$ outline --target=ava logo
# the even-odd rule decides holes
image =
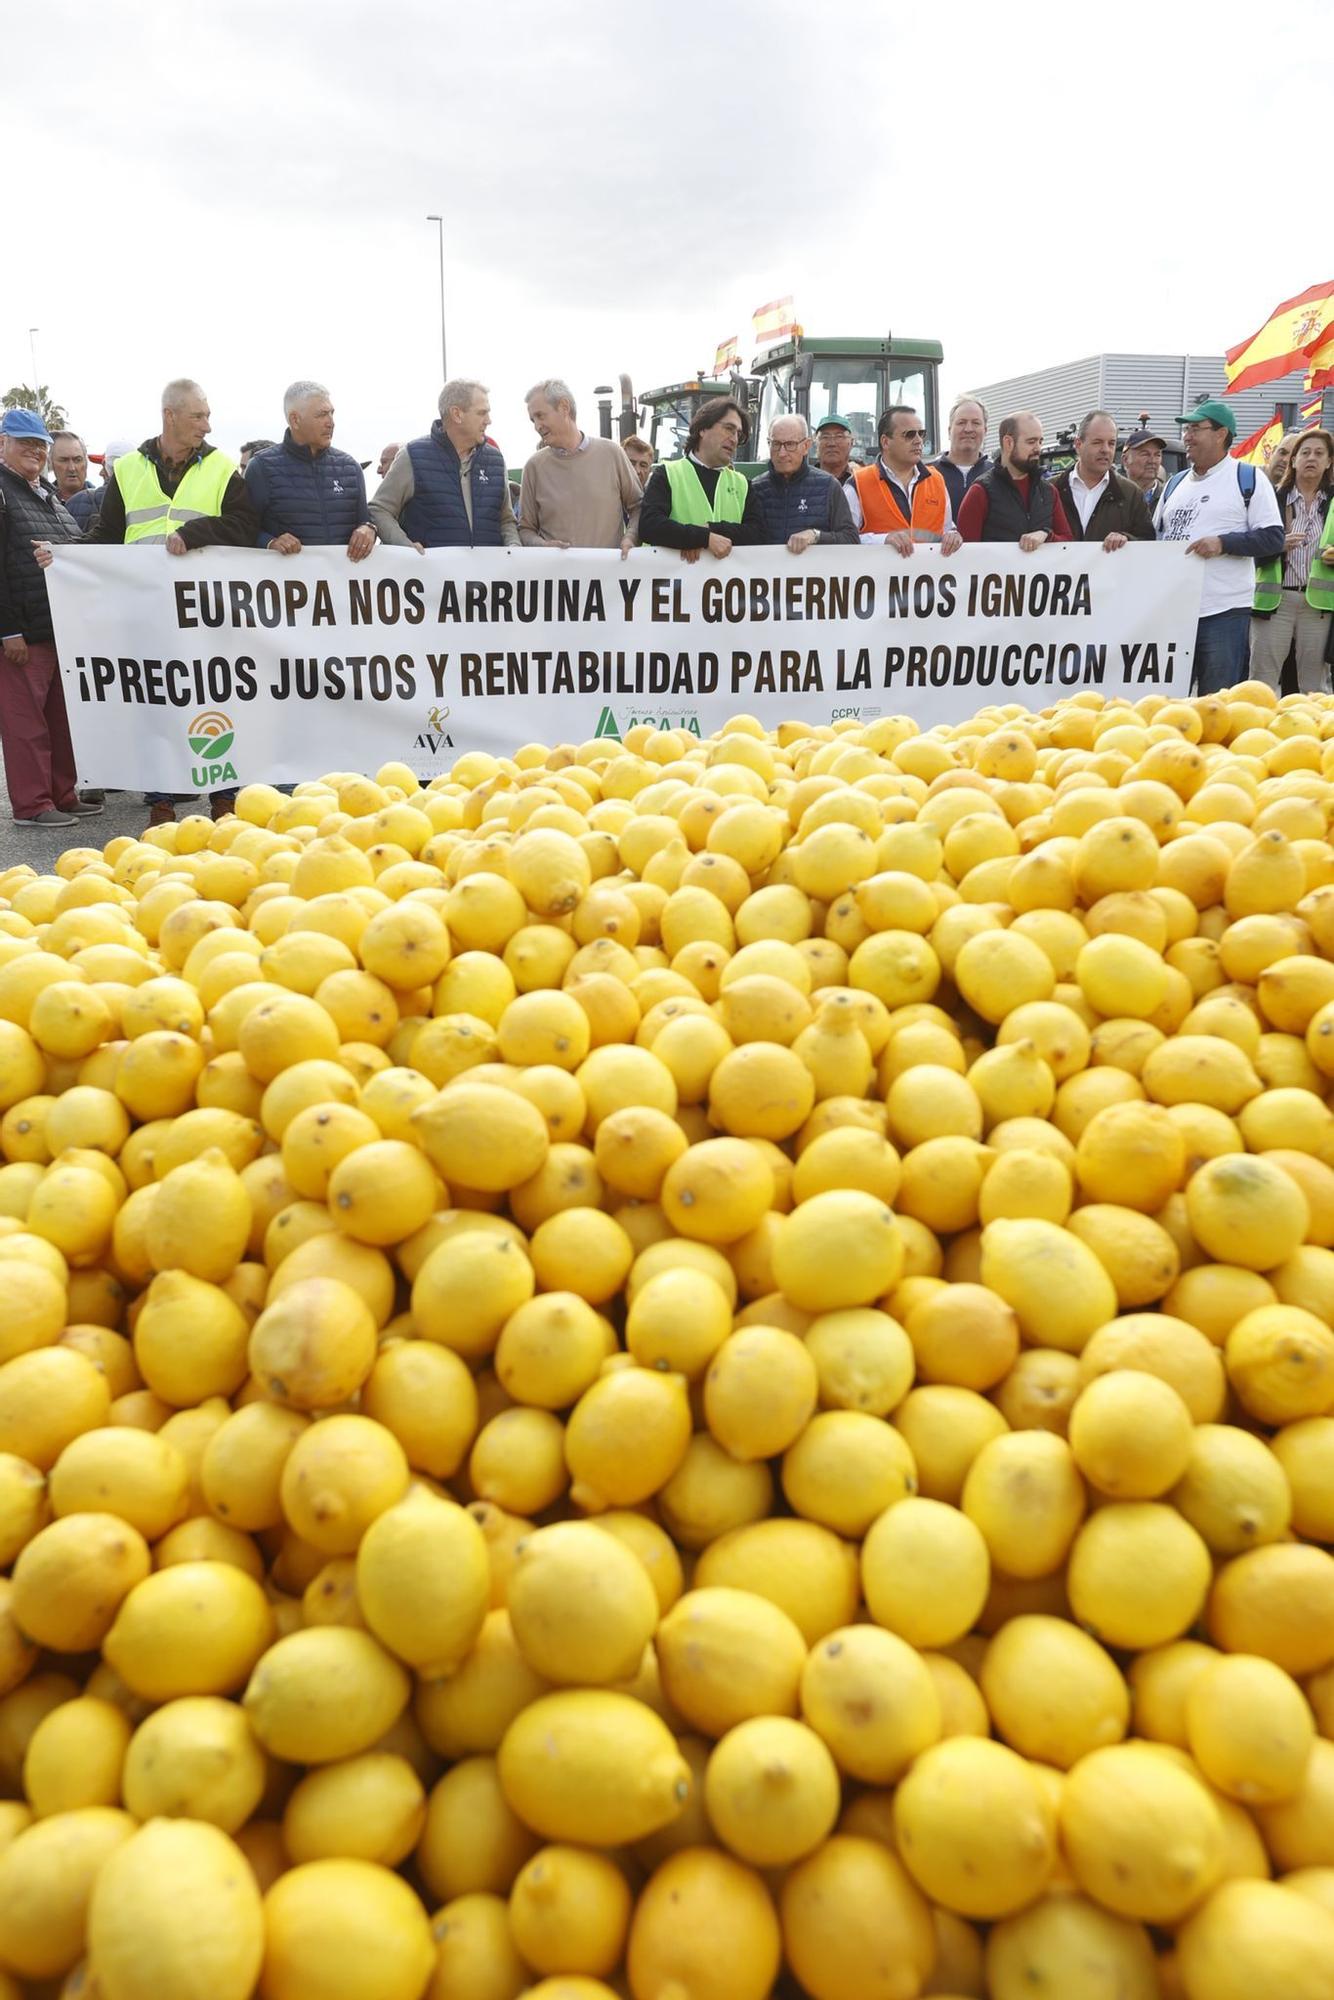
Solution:
[[[594,733],[595,738],[608,738],[622,742],[624,733],[634,728],[644,726],[661,731],[682,730],[697,737],[701,735],[699,720],[695,713],[679,712],[675,715],[644,713],[631,713],[625,718],[624,731],[610,706],[605,706],[601,711]]]
[[[237,782],[237,772],[227,757],[234,743],[235,730],[229,717],[217,711],[206,711],[196,716],[187,727],[187,740],[192,751],[200,761],[193,765],[191,774],[197,788],[202,789],[225,782]]]
[[[443,747],[454,748],[453,738],[446,728],[451,708],[437,704],[427,710],[427,729],[415,738],[414,747],[435,757]]]

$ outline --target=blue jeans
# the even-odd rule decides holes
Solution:
[[[1200,620],[1197,629],[1193,676],[1193,691],[1200,696],[1215,694],[1246,680],[1249,672],[1249,640],[1251,613],[1248,608],[1226,610]]]

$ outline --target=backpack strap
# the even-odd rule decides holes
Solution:
[[[1238,484],[1247,512],[1256,488],[1256,469],[1253,464],[1243,461],[1238,466]]]
[[[1159,505],[1164,507],[1174,492],[1186,476],[1188,467],[1173,474],[1166,485]]]

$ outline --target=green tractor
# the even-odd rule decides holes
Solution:
[[[758,462],[745,470],[763,469],[769,424],[781,415],[798,414],[806,418],[812,430],[831,413],[846,417],[852,430],[854,463],[871,463],[878,453],[878,420],[882,411],[894,404],[910,405],[921,414],[927,434],[923,455],[931,456],[942,447],[937,377],[944,353],[940,342],[896,336],[810,338],[800,333],[765,350],[751,366],[756,394],[751,449]]]
[[[624,376],[616,432],[624,438],[636,429],[651,442],[658,461],[683,455],[689,426],[700,405],[716,396],[732,396],[745,410],[750,426],[747,460],[740,468],[752,476],[768,462],[764,444],[771,421],[790,412],[804,416],[813,430],[830,413],[847,416],[852,430],[854,462],[869,463],[878,451],[877,428],[880,412],[896,402],[910,405],[921,412],[927,432],[927,456],[942,448],[937,378],[944,353],[940,342],[891,336],[814,338],[799,333],[764,350],[753,362],[750,376],[737,372],[725,379],[693,378],[646,392],[635,399]],[[602,404],[604,435],[611,435],[611,403]]]

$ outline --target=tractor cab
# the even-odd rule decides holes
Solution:
[[[754,416],[753,385],[740,378],[720,380],[694,378],[643,393],[639,398],[640,432],[650,441],[657,462],[685,456],[687,435],[697,410],[715,397],[731,397],[742,405],[754,436]]]
[[[763,464],[768,430],[773,420],[788,413],[805,416],[813,432],[822,419],[834,413],[847,418],[852,431],[854,463],[869,463],[877,456],[879,414],[894,404],[907,404],[921,413],[927,433],[923,455],[930,456],[940,449],[938,375],[944,352],[939,342],[901,337],[861,338],[809,338],[800,333],[764,351],[751,366],[758,388],[758,418],[753,428],[751,454]]]

